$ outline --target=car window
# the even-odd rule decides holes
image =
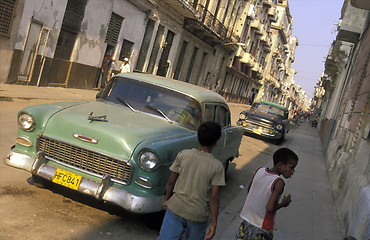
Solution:
[[[271,105],[262,103],[256,103],[258,104],[254,104],[254,109],[258,110],[259,111],[268,113],[272,114],[282,117],[286,116],[285,115],[285,111],[281,109]]]
[[[199,126],[201,119],[201,109],[198,101],[191,97],[176,91],[166,88],[141,81],[139,81],[121,77],[114,77],[99,98],[100,99],[109,102],[121,105],[126,108],[130,106],[135,110],[152,114],[161,115],[159,111],[166,115],[171,120],[177,122],[186,127],[195,130]]]
[[[206,121],[214,121],[220,124],[221,128],[222,127],[230,125],[230,118],[229,111],[223,106],[215,104],[206,104]]]

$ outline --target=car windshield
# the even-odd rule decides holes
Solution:
[[[285,117],[285,111],[281,109],[271,105],[262,103],[255,103],[253,107],[254,107],[254,109],[259,111],[264,112],[271,114],[276,115],[280,117]]]
[[[141,81],[120,77],[114,77],[98,98],[102,100],[127,107],[134,111],[139,111],[158,115],[163,117],[170,121],[177,122],[186,127],[193,130],[196,130],[201,120],[201,110],[199,102],[187,95],[162,87]]]

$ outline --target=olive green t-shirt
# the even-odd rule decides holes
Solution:
[[[217,186],[221,186],[225,185],[224,170],[223,164],[210,153],[203,152],[196,149],[191,149],[179,152],[173,164],[171,165],[170,170],[179,174],[174,189],[174,193],[168,201],[167,203],[168,209],[177,215],[191,221],[200,222],[205,222],[208,220],[209,210],[210,190],[212,185]]]

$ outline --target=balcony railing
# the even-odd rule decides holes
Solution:
[[[202,5],[198,3],[196,10],[199,15],[198,21],[201,23],[214,33],[219,37],[220,37],[223,42],[237,42],[239,41],[239,37],[233,34],[233,31],[224,25],[210,12]]]

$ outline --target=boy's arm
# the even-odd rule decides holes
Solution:
[[[179,175],[179,174],[175,172],[171,172],[171,174],[167,182],[166,189],[166,193],[164,202],[162,204],[163,208],[166,209],[167,209],[166,203],[168,199],[172,196],[174,187],[176,182]]]
[[[216,231],[217,223],[218,212],[219,204],[219,188],[221,187],[214,185],[212,185],[211,190],[211,225],[210,225],[206,235],[206,239],[212,239],[214,236]]]
[[[283,191],[285,186],[285,182],[281,179],[279,179],[275,184],[273,188],[273,191],[270,197],[266,206],[266,210],[270,212],[273,212],[278,210],[283,207],[287,207],[290,203],[291,202],[291,198],[290,195],[283,198],[281,203],[278,203],[279,196],[281,195]]]

